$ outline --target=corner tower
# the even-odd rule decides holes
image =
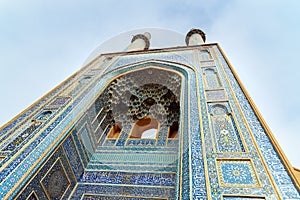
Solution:
[[[1,128],[0,139],[1,160],[0,165],[0,197],[6,199],[188,199],[260,200],[265,199],[300,199],[298,173],[291,167],[218,44],[206,44],[204,31],[193,29],[186,36],[186,46],[155,49],[149,49],[151,37],[150,33],[138,34],[133,37],[130,45],[122,52],[99,54],[72,76]]]

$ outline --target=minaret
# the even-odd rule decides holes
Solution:
[[[132,37],[131,44],[127,47],[125,51],[135,51],[148,50],[150,45],[151,34],[147,32],[143,33],[145,34],[138,34]]]
[[[187,33],[185,41],[187,45],[187,46],[191,46],[204,44],[206,39],[205,34],[204,32],[199,29],[192,29]]]

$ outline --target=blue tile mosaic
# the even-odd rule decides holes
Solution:
[[[300,194],[296,187],[293,183],[286,170],[267,134],[256,115],[246,96],[239,85],[236,79],[223,56],[217,46],[213,46],[214,50],[216,54],[220,60],[220,64],[216,61],[217,67],[223,67],[226,78],[229,82],[230,86],[225,89],[229,92],[231,87],[234,92],[234,98],[236,98],[245,117],[262,155],[271,173],[272,177],[275,181],[282,199],[300,199]],[[272,170],[272,166],[282,166],[277,168],[277,170]],[[281,182],[282,178],[281,176],[286,176],[285,181]],[[257,157],[253,162],[258,162]],[[233,108],[236,105],[232,104]]]
[[[135,197],[139,197],[141,198],[146,197],[156,199],[154,198],[161,199],[166,199],[175,200],[175,188],[169,187],[142,187],[128,186],[108,185],[86,184],[78,184],[73,193],[70,199],[75,200],[80,199],[83,195],[84,194],[90,194],[106,196],[129,196],[133,198]]]
[[[36,199],[47,199],[53,197],[50,199],[59,199],[63,197],[68,197],[70,194],[76,183],[76,179],[72,173],[71,167],[64,154],[62,148],[58,148],[57,150],[33,178],[23,189],[18,195],[15,199],[23,200],[30,196],[33,200],[36,196]],[[61,181],[58,184],[57,181]],[[49,190],[54,189],[51,191]]]
[[[228,161],[217,160],[217,163],[219,172],[220,180],[222,185],[230,186],[231,185],[232,187],[259,186],[257,178],[253,168],[250,161],[241,161],[243,160],[237,161],[234,160]]]
[[[85,171],[80,180],[80,182],[91,183],[117,184],[136,185],[140,185],[144,186],[148,185],[157,186],[173,186],[174,188],[176,182],[175,177],[176,177],[175,173],[146,173],[138,172],[140,173],[124,172],[117,172],[111,171],[113,172],[101,171],[92,172],[90,171]]]
[[[127,54],[103,63],[103,56],[76,74],[2,129],[0,134],[1,162],[2,169],[0,173],[0,198],[4,198],[10,190],[10,199],[44,199],[48,198],[55,199],[135,199],[216,199],[246,200],[255,199],[300,199],[299,192],[265,131],[227,63],[216,45],[212,44],[204,47],[199,47],[162,52]],[[155,139],[132,139],[130,132],[137,117],[132,117],[130,123],[124,123],[118,138],[107,138],[115,123],[111,112],[106,109],[108,90],[104,90],[108,82],[131,70],[148,69],[151,65],[151,72],[163,68],[168,70],[165,76],[170,76],[170,82],[177,82],[169,75],[175,71],[179,74],[181,86],[171,88],[179,94],[170,98],[180,100],[180,106],[175,105],[180,115],[172,115],[179,123],[178,134],[175,138],[168,138],[171,115],[165,115],[166,121],[161,121],[160,128]],[[32,117],[41,122],[32,129]],[[133,90],[137,97],[140,90]]]

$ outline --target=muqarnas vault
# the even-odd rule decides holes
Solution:
[[[186,46],[155,49],[149,49],[151,35],[147,33],[134,35],[127,49],[122,52],[99,54],[76,73],[1,128],[0,141],[1,156],[0,167],[0,199],[82,199],[86,200],[97,199],[118,200],[141,199],[214,199],[237,200],[288,199],[300,199],[299,190],[300,171],[292,168],[241,83],[218,44],[205,44],[205,35],[200,29],[192,29],[186,36]]]

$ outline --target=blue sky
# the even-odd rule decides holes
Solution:
[[[93,49],[113,36],[123,32],[139,28],[153,27],[174,30],[184,35],[192,28],[199,28],[207,33],[207,42],[218,42],[221,46],[268,124],[293,165],[300,168],[300,161],[298,144],[300,140],[299,130],[300,126],[300,94],[299,90],[300,68],[298,59],[300,50],[300,28],[299,24],[300,14],[300,1],[296,0],[279,1],[269,0],[262,1],[238,0],[189,0],[185,1],[171,0],[136,1],[94,0],[79,1],[73,0],[55,0],[49,1],[27,0],[20,1],[0,0],[0,7],[0,121],[0,125],[5,123],[45,94],[80,68]]]

